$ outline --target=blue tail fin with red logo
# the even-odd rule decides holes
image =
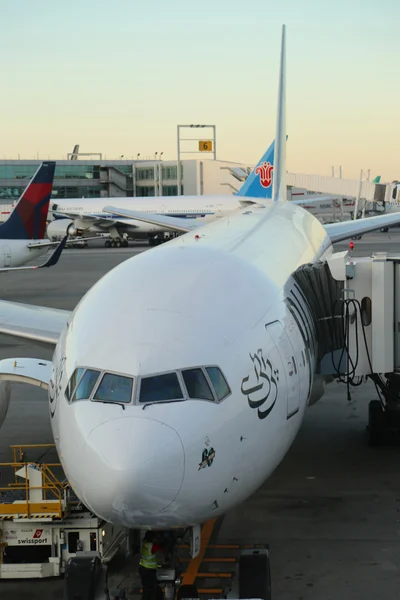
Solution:
[[[286,28],[284,24],[282,27],[282,37],[280,67],[276,134],[274,142],[273,142],[247,179],[236,195],[251,198],[273,199],[275,201],[287,201],[286,180],[286,143],[287,139],[286,130]]]
[[[43,239],[46,229],[46,224],[48,213],[49,204],[51,196],[56,162],[50,161],[41,164],[30,182],[22,194],[15,207],[6,221],[0,225],[0,239]]]
[[[236,195],[243,197],[268,199],[272,199],[272,175],[274,167],[274,150],[275,144],[274,140],[268,149],[259,161],[242,186]]]

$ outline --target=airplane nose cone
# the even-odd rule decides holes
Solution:
[[[171,504],[177,496],[182,485],[184,474],[184,449],[180,438],[176,431],[163,423],[148,418],[126,417],[108,421],[94,428],[88,437],[84,455],[88,477],[81,487],[81,494],[76,490],[79,496],[94,513],[106,520],[128,526],[146,516],[160,512]]]

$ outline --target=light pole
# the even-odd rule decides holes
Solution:
[[[212,152],[214,161],[216,158],[216,125],[198,124],[189,124],[187,125],[177,125],[177,194],[178,196],[182,195],[181,166],[181,154],[196,154],[204,152]],[[191,138],[181,138],[180,133],[181,129],[212,129],[213,135],[211,140],[206,140],[199,138],[189,137]],[[199,142],[199,151],[181,151],[181,142],[195,142],[195,141]],[[202,143],[204,147],[201,147]],[[210,142],[206,143],[203,142]]]

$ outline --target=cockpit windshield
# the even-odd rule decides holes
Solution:
[[[206,367],[206,371],[210,379],[215,391],[218,401],[220,401],[230,394],[230,389],[228,385],[224,376],[219,368],[214,366],[209,366],[211,367]]]
[[[109,402],[130,403],[132,398],[133,379],[130,377],[109,373],[105,373],[94,395],[94,400]]]
[[[71,401],[75,401],[80,400],[89,399],[95,386],[100,374],[100,371],[91,369],[86,369],[84,374],[80,381],[72,398],[71,397]]]
[[[189,399],[200,400],[205,400],[213,402],[219,402],[231,393],[230,389],[224,376],[219,368],[214,366],[208,367],[198,367],[186,369],[175,372],[155,375],[141,378],[140,384],[139,401],[140,404],[164,402]]]
[[[173,400],[179,400],[184,398],[182,390],[176,373],[168,373],[165,374],[147,377],[143,377],[141,380],[139,402],[142,404],[151,402],[155,402]]]
[[[68,400],[70,400],[77,383],[80,379],[84,370],[84,368],[77,368],[73,373],[68,383],[68,385],[65,393]]]
[[[135,396],[137,403],[142,405],[154,403],[178,401],[190,399],[214,402],[220,402],[232,392],[220,368],[216,366],[200,366],[173,372],[162,373],[138,378],[138,385],[134,386],[135,378],[125,375],[90,368],[80,367],[75,369],[69,381],[65,391],[65,395],[69,402],[84,400],[112,403],[130,404]]]
[[[201,368],[195,368],[182,371],[182,374],[187,391],[190,398],[195,399],[202,399],[211,401],[215,400],[211,389],[203,372]]]

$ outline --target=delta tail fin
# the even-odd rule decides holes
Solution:
[[[286,172],[286,26],[282,25],[282,38],[279,81],[278,103],[275,144],[274,169],[274,175],[272,185],[272,199],[274,202],[281,201],[287,201]]]
[[[0,239],[21,239],[25,240],[34,239],[43,239],[45,234],[48,211],[52,190],[55,167],[55,161],[48,161],[41,164],[30,182],[22,194],[15,207],[6,221],[0,225]]]
[[[274,155],[275,143],[274,140],[270,146],[259,161],[242,186],[236,194],[237,196],[253,198],[268,199],[272,199],[272,184],[274,164]]]

